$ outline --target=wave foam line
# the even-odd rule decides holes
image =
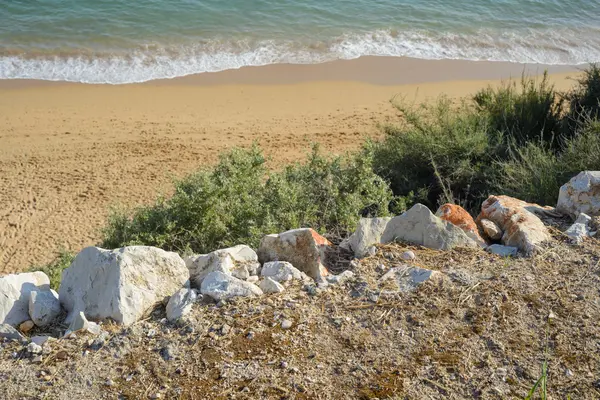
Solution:
[[[451,59],[485,61],[501,61],[555,65],[576,65],[600,61],[600,32],[592,32],[586,35],[579,32],[559,32],[555,30],[546,32],[527,31],[516,33],[479,32],[475,35],[455,34],[434,34],[423,32],[408,32],[378,31],[359,34],[350,34],[336,38],[328,43],[304,47],[290,42],[264,41],[251,45],[247,43],[187,46],[176,48],[133,50],[126,56],[113,56],[105,54],[96,57],[82,56],[57,57],[39,56],[0,56],[0,79],[33,79],[90,83],[122,84],[177,77],[206,72],[215,72],[247,66],[258,66],[281,63],[312,64],[341,59],[353,59],[363,56],[391,56],[427,59]]]

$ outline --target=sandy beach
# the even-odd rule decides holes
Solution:
[[[489,84],[495,85],[504,79],[519,78],[524,71],[533,75],[540,75],[546,67],[516,64],[456,61],[429,61],[393,58],[367,58],[350,61],[341,61],[317,65],[273,65],[145,83],[114,86],[27,81],[0,81],[0,274],[18,271],[50,261],[61,248],[75,251],[97,242],[110,207],[125,207],[151,202],[160,193],[168,193],[173,179],[200,167],[210,165],[224,149],[258,143],[272,159],[271,164],[274,168],[283,163],[302,159],[312,143],[319,142],[328,153],[340,153],[360,146],[365,137],[380,135],[378,124],[392,123],[400,117],[390,101],[394,97],[417,103],[445,94],[452,97],[466,96]],[[549,68],[551,79],[560,90],[570,87],[578,69],[569,67]]]

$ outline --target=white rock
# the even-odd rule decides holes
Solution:
[[[443,250],[449,250],[455,247],[478,247],[477,243],[472,239],[468,237],[462,229],[436,216],[425,206],[421,204],[417,204],[401,215],[393,218],[389,221],[381,237],[381,243],[390,243],[397,240],[401,240],[425,246],[429,248]]]
[[[20,341],[24,339],[24,336],[16,329],[12,326],[8,324],[0,324],[0,338],[4,338],[12,340],[16,340]]]
[[[178,291],[170,298],[168,303],[166,307],[166,311],[167,319],[172,322],[177,320],[186,315],[191,311],[192,307],[195,302],[197,298],[197,294],[196,290],[187,288],[183,288]]]
[[[573,217],[577,217],[580,213],[584,213],[590,216],[596,216],[600,215],[600,171],[583,171],[573,178],[567,183],[560,188],[556,210],[560,212],[567,214]]]
[[[215,271],[208,274],[203,280],[200,290],[201,294],[206,295],[217,301],[226,300],[235,297],[244,297],[259,296],[263,294],[262,290],[257,286],[253,284],[236,278],[218,271]]]
[[[258,276],[254,275],[250,276],[246,279],[247,282],[256,284],[260,279]]]
[[[542,220],[536,214],[542,212],[546,209],[536,204],[529,203],[507,196],[499,195],[501,196],[490,196],[483,203],[481,207],[481,212],[477,220],[488,219],[497,224],[504,233],[501,240],[505,246],[509,246],[516,247],[526,255],[530,255],[536,251],[541,243],[552,239]]]
[[[39,272],[6,275],[0,278],[0,324],[8,324],[17,326],[23,322],[30,319],[28,310],[30,293],[34,290],[49,290],[49,279],[45,273]]]
[[[483,218],[478,222],[487,237],[492,240],[497,241],[501,240],[503,233],[499,226],[494,222],[488,219]]]
[[[282,321],[281,325],[282,329],[290,329],[292,327],[293,323],[291,320],[286,319]]]
[[[388,223],[393,218],[389,217],[383,217],[381,218],[361,218],[354,233],[348,238],[343,241],[340,246],[345,248],[354,252],[356,258],[361,258],[369,255],[368,249],[373,245],[381,243],[381,237]]]
[[[591,217],[584,213],[580,213],[577,219],[574,224],[573,224],[564,232],[570,239],[572,243],[579,244],[583,242],[586,237],[591,237],[592,233],[590,229]]]
[[[185,263],[189,270],[192,286],[199,288],[205,276],[211,272],[218,271],[238,277],[240,279],[245,279],[251,275],[257,275],[260,266],[256,252],[249,247],[244,245],[240,245],[229,248],[217,250],[207,254],[197,255],[192,256],[185,259]]]
[[[402,260],[409,261],[414,260],[416,257],[415,253],[411,250],[407,250],[402,253],[400,257]]]
[[[306,281],[311,279],[307,275],[296,268],[289,262],[281,261],[273,261],[271,262],[267,262],[262,266],[261,273],[262,277],[269,277],[275,281],[280,282],[284,282],[292,280],[297,280]]]
[[[38,354],[42,353],[43,350],[41,346],[33,342],[32,342],[27,345],[27,351],[33,354]]]
[[[258,258],[261,263],[266,263],[272,261],[286,261],[290,263],[299,270],[305,273],[310,277],[319,281],[323,279],[328,273],[324,266],[325,260],[325,250],[331,246],[330,242],[315,231],[308,228],[291,230],[283,233],[268,235],[262,238],[258,251]]]
[[[353,277],[354,273],[349,270],[347,270],[337,275],[331,275],[327,277],[327,279],[328,283],[333,284],[342,284]]]
[[[110,318],[119,323],[129,325],[144,317],[156,304],[160,304],[165,297],[170,296],[182,287],[188,287],[189,272],[184,262],[177,254],[152,247],[140,246],[132,246],[114,250],[106,250],[94,247],[85,248],[78,254],[69,268],[63,271],[59,298],[62,305],[69,313],[68,321],[81,312],[91,319],[98,320]]]
[[[486,248],[486,251],[490,252],[490,253],[498,255],[502,257],[515,257],[518,253],[518,248],[516,247],[500,245],[501,244],[492,244]]]
[[[29,314],[36,326],[43,327],[55,321],[61,313],[61,307],[58,295],[54,290],[50,289],[51,290],[37,291],[32,291],[30,295],[29,304]]]
[[[444,275],[437,271],[419,268],[406,265],[403,266],[392,268],[380,278],[380,283],[390,279],[394,279],[398,286],[400,292],[409,292],[416,289],[419,286],[425,283],[434,283],[439,282],[444,279]]]
[[[280,293],[284,291],[284,287],[278,282],[274,280],[269,277],[265,277],[258,285],[261,290],[266,294],[271,293]]]

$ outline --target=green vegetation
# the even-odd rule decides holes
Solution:
[[[459,204],[476,214],[481,203],[489,194],[499,193],[546,205],[554,205],[560,186],[582,170],[600,168],[600,125],[598,121],[600,106],[600,69],[592,65],[572,91],[562,94],[556,91],[545,75],[540,82],[523,77],[520,86],[510,82],[495,88],[487,88],[477,93],[470,102],[465,100],[459,107],[454,106],[446,99],[442,99],[432,106],[422,106],[415,111],[399,103],[398,108],[404,114],[405,124],[385,127],[386,137],[381,141],[367,144],[366,148],[375,155],[373,164],[377,174],[388,180],[393,191],[403,205],[408,206],[419,200],[433,209],[446,201]],[[564,109],[565,100],[570,106]]]
[[[263,235],[300,227],[311,227],[323,233],[328,232],[338,235],[353,231],[359,216],[386,215],[393,196],[384,180],[375,174],[372,167],[372,154],[367,151],[350,156],[327,158],[323,157],[316,146],[305,163],[288,165],[284,170],[269,175],[265,164],[266,160],[259,148],[255,146],[249,149],[235,149],[228,153],[222,154],[217,165],[210,169],[201,170],[175,183],[175,194],[167,199],[159,199],[153,206],[137,208],[133,213],[117,212],[113,214],[104,233],[103,247],[112,248],[128,245],[145,244],[182,252],[189,251],[203,253],[242,243],[255,247]]]
[[[51,288],[58,291],[61,281],[62,271],[70,266],[75,256],[71,253],[65,250],[61,250],[56,258],[50,263],[42,267],[31,267],[29,272],[38,271],[42,271],[49,277],[50,283]]]

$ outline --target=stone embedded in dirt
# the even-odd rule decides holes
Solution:
[[[403,266],[392,268],[380,278],[380,282],[384,282],[391,279],[394,279],[398,287],[400,292],[409,292],[416,289],[419,286],[425,283],[436,283],[440,282],[444,279],[444,275],[440,272],[406,265]]]
[[[189,286],[189,272],[184,262],[178,254],[147,246],[132,246],[113,250],[107,250],[95,247],[85,248],[77,255],[70,267],[63,272],[59,298],[61,303],[69,313],[68,322],[81,311],[89,318],[99,320],[110,318],[119,323],[130,325],[145,316],[156,304],[160,304],[165,297],[170,296],[182,287]]]
[[[49,290],[49,279],[45,273],[38,271],[30,273],[13,274],[0,277],[0,324],[8,324],[16,326],[25,321],[30,320],[29,311],[28,309],[30,293],[35,290]]]
[[[50,290],[38,291],[32,291],[30,295],[29,304],[29,314],[36,326],[43,327],[49,325],[57,319],[61,312],[61,308],[58,293],[51,289]]]
[[[310,279],[307,275],[296,268],[289,262],[281,261],[273,261],[271,262],[267,262],[262,266],[261,273],[262,277],[269,277],[274,280],[278,282],[284,282],[292,280],[298,280],[305,281]]]
[[[327,282],[330,284],[342,284],[353,277],[354,273],[349,270],[347,270],[337,275],[331,275],[327,277]]]
[[[266,294],[273,293],[280,293],[284,291],[286,289],[280,283],[276,281],[269,277],[265,277],[258,285],[261,290]]]
[[[361,218],[359,221],[355,232],[341,243],[339,246],[354,252],[355,257],[362,258],[370,254],[368,251],[372,245],[381,243],[381,237],[388,223],[393,218],[389,217],[383,217],[379,218]]]
[[[486,251],[490,252],[490,253],[498,255],[502,257],[514,257],[516,256],[518,252],[518,248],[510,246],[506,246],[498,244],[494,244],[487,247]]]
[[[328,273],[324,265],[325,261],[325,250],[333,245],[326,239],[310,228],[303,228],[288,231],[284,233],[268,235],[262,238],[258,251],[258,258],[261,263],[266,263],[272,261],[285,261],[289,262],[297,269],[305,273],[310,277],[318,281],[322,280]]]
[[[404,251],[400,256],[401,259],[406,261],[410,261],[415,259],[416,257],[415,253],[411,250],[406,250],[408,251]]]
[[[257,286],[253,284],[236,278],[219,271],[215,271],[208,274],[203,280],[200,290],[201,294],[206,295],[217,301],[226,300],[235,297],[246,297],[259,296],[263,294],[262,290]]]
[[[574,224],[571,225],[564,233],[569,237],[571,242],[575,244],[581,244],[586,237],[592,236],[590,226],[592,218],[584,213],[580,213],[577,219]]]
[[[31,342],[35,343],[40,346],[43,346],[50,338],[50,336],[34,336],[31,338]]]
[[[33,342],[32,342],[27,345],[27,351],[32,354],[38,354],[42,353],[43,350],[41,346]]]
[[[460,228],[472,239],[481,246],[484,247],[487,245],[485,241],[481,236],[477,225],[470,214],[465,209],[458,205],[448,203],[443,205],[437,210],[436,215],[442,219]]]
[[[90,323],[85,316],[83,312],[79,312],[73,316],[72,320],[64,336],[67,337],[74,333],[82,331],[87,331],[90,325]]]
[[[494,222],[488,219],[483,218],[479,222],[479,224],[484,233],[490,240],[494,241],[498,241],[502,239],[503,232],[498,225]]]
[[[250,276],[246,279],[247,282],[256,284],[260,279],[258,276],[254,275]]]
[[[12,340],[16,340],[20,341],[26,338],[24,338],[24,337],[19,331],[9,324],[2,323],[1,325],[0,323],[0,338],[4,338]]]
[[[401,215],[392,218],[388,224],[381,238],[381,243],[390,243],[397,240],[401,240],[425,246],[429,248],[441,250],[449,250],[456,247],[478,247],[477,243],[472,239],[460,228],[436,216],[425,206],[421,204],[417,204]]]
[[[176,321],[188,314],[191,310],[193,305],[196,301],[197,297],[197,293],[196,290],[187,288],[182,288],[170,297],[166,307],[166,311],[167,319],[172,322]]]
[[[544,208],[538,205],[525,202],[521,200],[506,196],[491,196],[483,202],[480,215],[477,220],[488,219],[497,224],[504,233],[501,240],[503,245],[515,247],[527,255],[530,255],[537,250],[540,244],[551,239],[549,232],[541,220],[534,212],[544,211]]]
[[[292,321],[288,319],[284,319],[281,323],[281,328],[284,329],[290,329],[292,327],[293,323]]]
[[[214,251],[208,254],[196,255],[186,258],[185,261],[190,273],[190,279],[193,287],[200,287],[205,276],[214,271],[218,271],[235,276],[239,279],[247,279],[248,276],[258,274],[260,266],[256,252],[246,245],[238,245],[233,247]]]
[[[28,333],[31,329],[33,329],[35,325],[33,321],[32,320],[28,320],[26,321],[25,321],[19,325],[19,330],[24,333]]]
[[[567,183],[560,188],[556,210],[560,212],[567,214],[573,217],[577,217],[580,213],[584,213],[590,216],[596,216],[600,215],[600,171],[583,171],[574,177]]]

